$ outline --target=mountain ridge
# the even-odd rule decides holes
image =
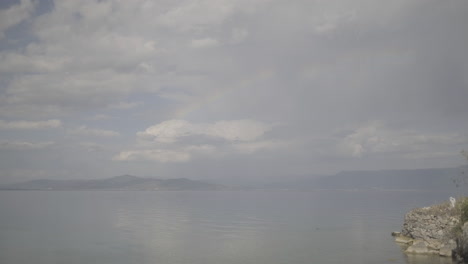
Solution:
[[[209,182],[184,178],[163,179],[123,175],[102,179],[93,179],[89,180],[81,179],[62,180],[44,179],[33,180],[19,183],[0,185],[0,190],[260,190],[298,190],[302,191],[322,189],[340,189],[363,190],[375,189],[380,190],[455,190],[468,184],[468,177],[462,173],[468,172],[468,165],[452,168],[406,169],[384,170],[368,170],[342,171],[333,175],[313,177],[294,178],[286,181],[270,182],[253,186],[234,186],[218,184],[214,182]]]
[[[128,175],[123,175],[102,179],[72,179],[68,180],[54,179],[44,179],[32,180],[24,182],[10,184],[0,185],[0,190],[217,190],[224,189],[226,186],[195,180],[191,180],[186,178],[164,179],[151,178]]]
[[[461,167],[448,168],[405,169],[385,170],[366,170],[342,171],[332,175],[324,175],[316,177],[305,177],[293,179],[286,181],[264,184],[259,188],[266,189],[301,190],[332,189],[365,190],[373,189],[382,190],[454,190],[468,184],[468,177],[464,177],[463,172],[468,172],[468,166],[459,166]]]

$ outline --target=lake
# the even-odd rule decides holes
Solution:
[[[265,264],[345,263],[349,264],[376,263],[408,263],[412,264],[443,263],[452,263],[449,259],[425,256],[406,256],[395,242],[389,233],[401,230],[404,214],[410,209],[448,200],[450,194],[442,192],[403,191],[320,191],[306,192],[272,191],[215,191],[211,192],[131,191],[0,191],[0,264],[51,264],[55,263],[78,264],[88,263],[107,264],[153,263],[158,264],[242,264],[250,263]]]

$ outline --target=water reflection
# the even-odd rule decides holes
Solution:
[[[404,253],[408,246],[403,244],[398,243],[394,243],[397,244],[400,248],[403,256],[407,264],[452,264],[456,263],[452,258],[448,257],[441,257],[437,255],[432,254],[428,255],[414,254],[408,254]]]
[[[169,206],[154,201],[149,208],[146,203],[140,204],[121,204],[115,212],[113,227],[119,234],[120,240],[131,242],[134,248],[140,249],[145,258],[155,260],[159,263],[190,263],[204,262],[211,263],[215,260],[227,263],[235,263],[243,256],[251,256],[257,251],[257,247],[264,244],[261,232],[268,222],[256,217],[252,217],[241,210],[209,211],[205,213],[201,212],[182,200],[176,200]]]
[[[337,263],[358,264],[365,263],[452,264],[451,259],[432,256],[405,255],[391,237],[390,232],[400,229],[405,211],[416,205],[424,205],[429,200],[440,199],[427,193],[332,192],[117,192],[5,192],[0,194],[0,251],[0,263],[30,264],[33,259],[35,264],[56,263],[78,264],[84,262],[106,264],[148,263],[181,264],[231,264],[324,263]],[[446,199],[445,193],[441,198]]]
[[[451,258],[445,257],[440,257],[436,255],[423,255],[411,254],[407,254],[406,256],[406,260],[408,264],[453,264],[454,262]]]

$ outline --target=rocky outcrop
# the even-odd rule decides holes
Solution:
[[[411,254],[436,254],[443,256],[451,257],[457,248],[456,238],[454,234],[455,229],[459,223],[459,217],[455,208],[448,203],[428,207],[415,209],[406,214],[402,231],[394,234],[396,242],[408,245],[405,252]],[[467,239],[468,237],[468,226],[467,228]]]
[[[404,251],[407,253],[426,254],[438,254],[437,249],[433,248],[428,242],[421,240],[416,240]]]
[[[438,206],[415,209],[406,214],[402,231],[402,235],[410,237],[414,239],[419,239],[424,241],[428,241],[436,240],[441,242],[445,242],[449,240],[453,229],[454,229],[459,222],[459,217],[454,213],[455,209],[449,206],[439,205]]]

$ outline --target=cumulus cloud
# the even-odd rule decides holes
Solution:
[[[286,148],[290,145],[290,142],[284,141],[263,140],[265,141],[251,142],[247,142],[234,144],[233,147],[235,150],[241,153],[245,153],[250,154],[263,150],[268,150],[268,151]]]
[[[156,84],[164,85],[165,81],[162,73],[152,77],[137,70],[141,65],[148,65],[160,55],[164,53],[164,49],[159,47],[153,36],[134,31],[135,25],[147,24],[157,7],[136,11],[132,6],[144,6],[146,1],[116,3],[96,1],[78,2],[56,1],[53,9],[39,16],[31,18],[30,35],[27,39],[35,39],[36,41],[20,45],[15,49],[0,50],[0,73],[9,74],[17,74],[16,78],[3,80],[0,101],[0,112],[2,116],[29,118],[41,115],[66,115],[73,111],[80,111],[87,108],[105,108],[109,105],[116,106],[129,94],[135,91],[156,91],[160,88]],[[9,16],[1,14],[1,19],[13,21]],[[9,12],[18,5],[0,12]],[[120,23],[127,25],[131,28],[122,28]],[[9,25],[0,21],[0,27]],[[109,17],[120,17],[116,20],[110,20]],[[22,6],[32,1],[22,1]],[[137,16],[142,21],[134,21]],[[145,26],[145,31],[152,30]],[[18,14],[11,17],[20,17]]]
[[[135,76],[127,74],[116,74],[112,71],[105,70],[93,72],[77,73],[71,75],[67,74],[39,75],[25,75],[10,82],[7,88],[6,96],[3,98],[2,107],[5,108],[2,115],[19,108],[29,109],[35,112],[44,112],[47,106],[57,106],[57,114],[63,114],[63,111],[74,109],[82,110],[83,106],[94,107],[102,107],[119,99],[124,95],[131,91],[131,85],[135,85]]]
[[[181,151],[168,150],[160,149],[154,150],[139,150],[125,151],[121,152],[112,159],[119,161],[145,160],[156,161],[164,163],[171,162],[185,162],[190,161],[191,157],[190,153]]]
[[[113,117],[109,115],[103,114],[97,114],[93,116],[88,118],[90,120],[98,121],[101,120],[105,120],[112,119]]]
[[[17,141],[1,141],[0,144],[0,149],[11,150],[32,150],[43,149],[51,146],[55,144],[54,142],[37,142]]]
[[[214,47],[219,45],[219,41],[215,39],[211,38],[204,38],[200,39],[193,39],[190,44],[192,48],[203,48]]]
[[[60,120],[54,119],[50,119],[52,120],[40,121],[8,121],[0,120],[0,129],[9,130],[30,130],[47,129],[58,128],[62,126],[62,124]]]
[[[186,0],[175,6],[159,17],[159,20],[163,25],[183,31],[196,30],[205,30],[206,28],[215,27],[221,24],[231,16],[237,12],[248,13],[252,13],[260,5],[269,1],[267,0],[237,0],[233,1],[227,0]]]
[[[190,146],[179,147],[171,149],[169,148],[145,149],[123,151],[113,157],[113,160],[118,161],[127,161],[140,160],[155,161],[163,163],[174,163],[187,162],[191,160],[195,156],[213,156],[215,153],[218,154],[215,146],[209,145],[188,145]]]
[[[130,109],[138,107],[144,105],[144,103],[142,102],[118,102],[120,103],[116,103],[109,105],[109,108],[114,109],[121,109],[125,110],[126,109]]]
[[[252,120],[243,120],[221,121],[210,124],[211,123],[192,123],[185,120],[168,120],[159,124],[149,127],[145,131],[137,133],[137,136],[142,139],[148,139],[163,143],[173,143],[184,137],[193,136],[205,136],[223,139],[229,141],[252,141],[260,137],[270,130],[272,126],[264,123]]]
[[[102,129],[90,128],[86,126],[81,126],[77,128],[69,130],[68,133],[72,135],[85,136],[105,137],[115,137],[120,136],[120,133],[112,130],[106,130]]]
[[[14,52],[0,52],[0,59],[3,63],[0,63],[0,73],[8,74],[21,73],[48,73],[60,70],[63,67],[70,62],[65,58],[57,58],[40,55],[34,56],[36,55],[31,56],[30,54],[22,54]]]
[[[196,157],[201,157],[212,159],[233,155],[240,155],[251,154],[261,151],[273,151],[286,148],[290,146],[290,142],[282,140],[265,140],[265,134],[273,129],[273,126],[262,122],[247,119],[241,120],[220,121],[212,123],[194,123],[184,120],[168,120],[150,127],[144,131],[136,133],[139,141],[133,150],[125,150],[114,156],[113,160],[119,161],[142,160],[151,160],[164,163],[171,162],[187,162],[192,160]],[[198,142],[196,145],[192,142]]]
[[[249,34],[248,30],[241,28],[234,28],[231,33],[231,41],[233,44],[237,44],[242,42],[243,41],[247,38]]]

